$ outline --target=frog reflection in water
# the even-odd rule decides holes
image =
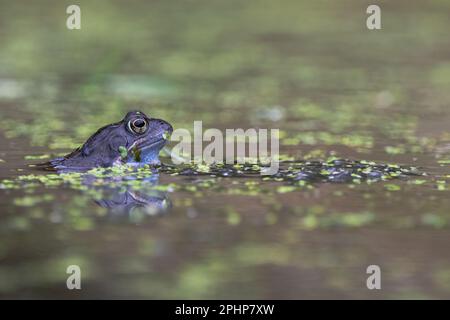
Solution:
[[[90,188],[95,190],[102,196],[96,199],[95,203],[100,206],[107,209],[108,213],[108,218],[115,220],[131,220],[135,222],[137,217],[141,218],[148,216],[162,215],[168,212],[171,207],[171,202],[166,191],[158,190],[152,188],[159,184],[159,174],[156,173],[143,179],[143,188],[137,190],[131,186],[121,187],[115,186],[95,186],[95,181],[96,177],[87,175],[84,180],[84,184],[90,186]]]
[[[107,214],[98,216],[99,219],[117,222],[129,221],[137,224],[147,217],[164,215],[169,212],[172,205],[167,191],[155,188],[159,183],[159,175],[157,171],[152,169],[152,174],[140,178],[139,188],[131,184],[121,184],[121,178],[111,176],[106,176],[101,178],[102,182],[100,185],[96,183],[99,178],[95,175],[88,172],[82,175],[81,184],[89,189],[88,194],[94,194],[94,203],[106,209]],[[132,176],[122,178],[129,182],[137,178]],[[105,173],[110,170],[106,168]]]
[[[126,114],[122,121],[102,127],[86,141],[82,147],[78,148],[71,153],[61,158],[57,158],[50,161],[46,165],[59,171],[82,171],[97,167],[108,167],[121,164],[136,165],[145,165],[143,164],[155,165],[160,164],[159,157],[159,153],[167,141],[167,137],[172,133],[173,129],[169,123],[163,120],[150,118],[140,111],[134,111]]]
[[[107,209],[113,218],[129,218],[138,211],[145,215],[151,216],[164,214],[171,208],[171,202],[167,195],[167,193],[155,190],[146,192],[130,190],[123,191],[123,190],[112,189],[106,192],[102,199],[96,200],[95,201],[98,205]]]

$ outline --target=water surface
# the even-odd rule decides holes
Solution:
[[[450,42],[448,37],[450,4],[446,1],[410,1],[382,2],[382,31],[368,31],[365,26],[366,1],[316,1],[267,1],[107,2],[80,1],[82,12],[82,30],[69,32],[65,27],[67,1],[41,1],[37,4],[0,1],[0,298],[278,298],[448,298],[450,294],[450,257],[448,250],[450,224],[449,171],[450,147]],[[295,189],[285,184],[252,179],[174,176],[162,174],[141,185],[129,184],[89,188],[46,177],[39,183],[26,181],[30,175],[47,175],[28,165],[68,152],[81,143],[101,126],[121,119],[127,110],[138,108],[179,128],[192,128],[193,120],[202,120],[205,128],[280,128],[282,154],[285,158],[325,160],[331,156],[421,167],[428,176],[373,183],[319,184]],[[376,264],[382,269],[382,291],[366,290],[366,266]],[[66,290],[66,268],[73,263],[82,269],[82,291]],[[152,204],[131,209],[127,204],[146,202]]]

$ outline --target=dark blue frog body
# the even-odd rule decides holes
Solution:
[[[64,157],[51,160],[47,165],[58,170],[71,171],[85,170],[97,167],[108,167],[121,164],[140,165],[148,164],[153,165],[159,164],[159,153],[167,141],[168,136],[172,133],[173,129],[169,123],[163,120],[150,118],[140,111],[134,111],[129,113],[119,122],[102,127],[86,141],[83,145]]]

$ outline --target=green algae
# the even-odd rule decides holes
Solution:
[[[49,154],[43,154],[41,155],[28,155],[23,158],[26,160],[43,160],[51,158]]]
[[[370,224],[374,221],[375,217],[374,213],[368,212],[356,212],[352,213],[333,213],[326,215],[320,216],[313,214],[309,214],[304,217],[300,220],[300,228],[308,230],[313,230],[318,228],[323,229],[341,227],[345,227],[356,228],[365,226]]]
[[[123,160],[126,159],[128,156],[128,150],[125,148],[127,147],[121,146],[119,148],[119,152],[122,160],[123,158]]]
[[[385,190],[392,191],[399,191],[401,190],[401,186],[393,184],[386,184],[383,186],[387,189]]]
[[[33,206],[40,203],[45,202],[53,201],[54,200],[54,196],[50,194],[43,194],[45,195],[37,196],[26,196],[19,198],[15,198],[13,201],[15,205],[20,206],[28,207]]]
[[[365,181],[369,184],[376,182],[424,175],[415,167],[406,167],[395,164],[378,164],[372,161],[353,161],[331,157],[326,161],[287,161],[280,163],[280,171],[273,176],[261,176],[261,172],[265,166],[252,163],[244,163],[231,165],[223,164],[214,164],[210,165],[193,163],[176,166],[170,165],[164,165],[160,167],[151,167],[147,165],[140,167],[121,165],[108,168],[94,168],[85,172],[44,173],[37,171],[33,174],[20,175],[15,179],[6,179],[0,182],[0,189],[9,190],[34,190],[42,186],[46,188],[55,188],[64,187],[85,192],[98,199],[102,198],[102,193],[97,190],[104,187],[122,188],[132,188],[129,190],[156,190],[164,192],[181,191],[191,193],[197,196],[204,196],[204,192],[218,192],[229,195],[259,196],[265,194],[276,193],[281,194],[294,192],[312,188],[318,183],[329,182],[348,183],[357,185]],[[187,184],[180,181],[176,183],[161,184],[158,182],[160,174],[165,175],[185,177],[196,177],[199,178]],[[383,186],[389,191],[397,191],[402,188],[396,184],[390,183]],[[446,182],[440,179],[436,184],[439,191],[447,190]],[[417,185],[425,184],[428,180],[422,179],[415,179],[408,182]],[[233,181],[230,187],[223,187],[221,180],[228,179]],[[39,198],[23,201],[20,205],[32,204],[32,200],[39,202]],[[275,187],[269,184],[271,182],[279,183]],[[232,180],[243,176],[245,180]]]

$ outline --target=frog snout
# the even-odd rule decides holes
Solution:
[[[173,127],[167,122],[161,119],[152,119],[152,123],[153,122],[155,127],[157,127],[160,131],[169,133],[170,135],[173,131]]]

